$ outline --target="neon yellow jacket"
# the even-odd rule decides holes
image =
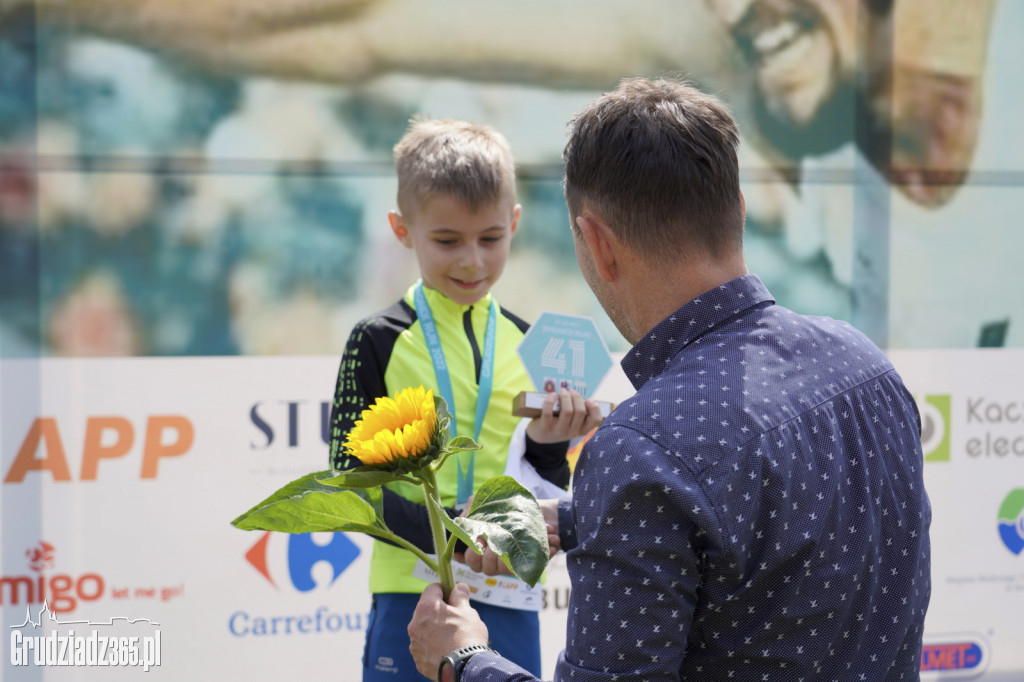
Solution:
[[[350,335],[340,365],[331,418],[330,459],[332,468],[344,470],[360,465],[345,454],[342,447],[349,430],[376,397],[393,395],[405,387],[422,385],[439,395],[433,364],[413,304],[413,286],[402,299],[391,307],[358,323]],[[443,505],[456,506],[458,457],[462,459],[462,471],[467,473],[472,457],[475,485],[504,472],[510,438],[520,419],[512,414],[512,401],[521,390],[533,390],[516,350],[529,325],[499,306],[496,328],[492,394],[479,440],[482,449],[452,456],[437,476]],[[448,408],[455,414],[460,434],[472,437],[474,433],[478,378],[491,293],[470,307],[456,303],[437,291],[424,287],[424,293],[431,309],[450,372],[455,405]],[[411,552],[377,540],[374,545],[370,571],[370,591],[374,593],[420,593],[427,583],[411,575],[417,559]],[[425,509],[385,499],[385,519],[392,530],[414,543],[417,537],[430,539]],[[399,482],[387,485],[403,499],[422,505],[424,501],[421,486]]]

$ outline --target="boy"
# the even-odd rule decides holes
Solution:
[[[358,466],[342,450],[347,433],[374,399],[412,385],[423,385],[445,398],[452,416],[452,433],[473,437],[483,448],[453,457],[438,475],[443,502],[453,516],[466,504],[476,482],[505,472],[510,442],[520,420],[511,413],[512,399],[521,390],[530,390],[530,382],[515,352],[528,325],[496,304],[489,290],[503,272],[521,209],[515,200],[514,164],[506,139],[491,128],[460,121],[415,119],[395,150],[399,210],[388,213],[391,229],[401,244],[415,252],[422,277],[397,304],[355,325],[341,361],[331,419],[331,465],[339,470]],[[370,590],[374,595],[364,655],[364,682],[416,678],[406,627],[426,582],[413,576],[416,558],[404,549],[376,541],[371,562]],[[570,478],[565,456],[567,440],[587,432],[601,421],[599,408],[576,393],[561,392],[559,417],[552,414],[554,394],[546,402],[544,413],[526,426],[525,458],[544,479],[564,488]],[[537,612],[476,603],[476,608],[493,633],[492,645],[535,674],[540,674],[539,621]],[[421,487],[399,482],[385,488],[384,513],[387,526],[427,551],[434,551]]]

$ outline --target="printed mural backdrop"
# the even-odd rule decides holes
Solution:
[[[926,470],[936,512],[935,635],[949,636],[928,660],[962,674],[1022,675],[1024,659],[1004,642],[1019,641],[1024,528],[1017,489],[1024,488],[1020,348],[1024,348],[1024,229],[1024,135],[1021,131],[1024,3],[1013,0],[638,0],[481,1],[342,0],[0,1],[0,448],[3,555],[0,571],[5,626],[24,621],[17,576],[102,576],[104,589],[88,616],[111,617],[122,603],[140,607],[122,615],[166,620],[164,676],[185,679],[201,664],[226,666],[223,646],[250,646],[262,672],[313,637],[255,638],[257,618],[318,613],[324,637],[331,613],[349,660],[357,659],[363,586],[352,546],[339,542],[319,564],[315,548],[274,536],[265,542],[224,525],[238,506],[273,484],[326,462],[325,446],[288,425],[316,430],[345,338],[354,321],[393,302],[417,276],[414,258],[392,238],[384,216],[396,201],[390,151],[414,113],[491,123],[507,135],[517,159],[523,216],[498,294],[504,305],[531,321],[544,309],[594,316],[613,352],[627,347],[578,275],[560,183],[565,124],[575,111],[627,75],[684,75],[729,102],[741,124],[748,262],[785,306],[849,320],[889,350],[920,389],[922,412],[952,419],[946,456],[933,455]],[[284,579],[312,561],[313,584],[332,588],[308,603]],[[211,608],[217,637],[204,635]],[[81,583],[86,597],[98,586],[91,577]]]

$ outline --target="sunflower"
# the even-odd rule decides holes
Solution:
[[[440,432],[436,407],[432,390],[426,390],[422,386],[405,388],[393,398],[379,397],[372,406],[362,412],[361,418],[350,431],[344,446],[347,452],[358,459],[366,466],[388,470],[412,471],[420,468],[437,457],[440,452]]]

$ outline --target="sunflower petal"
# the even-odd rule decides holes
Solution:
[[[361,461],[364,465],[403,471],[411,471],[422,467],[437,457],[441,450],[438,435],[438,416],[432,391],[419,386],[406,388],[398,393],[394,398],[382,397],[364,411],[349,433],[344,446],[347,452]]]

